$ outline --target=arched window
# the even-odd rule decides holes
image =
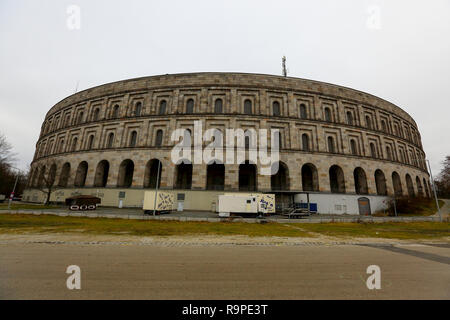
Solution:
[[[302,150],[304,151],[308,151],[310,150],[309,141],[309,136],[306,134],[302,134]]]
[[[357,167],[354,171],[354,178],[355,190],[356,194],[368,194],[368,187],[367,182],[366,175],[363,169],[359,167]]]
[[[86,178],[88,171],[88,163],[85,161],[84,161],[80,163],[77,169],[74,182],[74,186],[77,187],[83,187],[85,186]]]
[[[80,112],[78,116],[77,124],[78,124],[82,123],[84,114],[83,112]]]
[[[160,147],[162,144],[163,136],[163,132],[162,130],[158,130],[156,134],[155,145],[155,146]]]
[[[58,186],[63,187],[67,187],[68,180],[70,176],[70,167],[71,169],[70,163],[65,163],[62,168],[60,176],[60,178]]]
[[[108,136],[107,144],[107,148],[112,148],[114,143],[114,133],[110,133]]]
[[[401,196],[403,192],[402,191],[402,187],[400,177],[397,172],[394,171],[392,174],[392,179],[394,191],[394,194],[397,196]]]
[[[65,121],[65,125],[66,127],[70,125],[70,115],[71,114],[67,115]]]
[[[378,168],[375,172],[375,176],[374,174],[375,179],[377,194],[380,195],[387,195],[387,192],[386,181],[384,173],[379,169]]]
[[[330,122],[332,121],[331,112],[332,111],[328,108],[325,108],[324,112],[325,114],[325,121]]]
[[[248,99],[247,98],[244,102],[244,114],[252,115],[250,114],[254,113],[252,111],[252,102]]]
[[[223,103],[222,99],[216,99],[215,101],[214,112],[217,113],[222,113],[223,111]]]
[[[307,163],[302,166],[301,170],[302,186],[303,191],[317,191],[319,190],[318,177],[318,173],[317,169],[314,165],[310,163]]]
[[[130,147],[134,147],[136,146],[137,138],[137,133],[136,131],[132,131],[130,138],[130,142],[129,145]]]
[[[131,187],[133,180],[134,168],[134,164],[132,160],[128,159],[123,161],[122,161],[121,165],[120,163],[118,178],[117,186],[127,188]]]
[[[388,132],[386,124],[387,123],[383,120],[381,120],[382,130],[384,132]]]
[[[103,160],[98,163],[95,174],[94,181],[94,187],[104,187],[108,184],[107,183],[109,172],[109,168],[110,166],[108,161],[104,160]]]
[[[79,140],[75,137],[72,141],[72,144],[71,151],[75,151],[77,146],[77,140]]]
[[[186,112],[187,114],[191,114],[194,113],[194,101],[193,99],[189,99],[187,102],[186,107]]]
[[[388,160],[392,160],[392,155],[391,150],[389,146],[386,146],[386,152],[387,158]]]
[[[192,185],[192,172],[193,168],[191,163],[186,163],[182,162],[176,166],[176,189],[191,189]]]
[[[64,151],[64,140],[63,138],[60,142],[58,152],[61,153]]]
[[[332,193],[345,193],[345,181],[344,174],[342,168],[336,165],[334,165],[330,167],[329,171],[330,189]]]
[[[95,135],[90,135],[88,140],[87,149],[87,150],[91,150],[93,148],[94,136]]]
[[[162,115],[166,113],[166,108],[167,104],[166,100],[162,100],[160,103],[159,110],[159,115]]]
[[[115,105],[113,109],[113,112],[112,117],[116,119],[119,118],[119,105]]]
[[[274,135],[275,143],[279,144],[278,145],[278,147],[280,150],[283,146],[282,139],[283,141],[282,137],[282,133],[279,131]]]
[[[370,147],[371,155],[372,158],[377,158],[377,152],[376,147],[374,143],[370,143]]]
[[[328,147],[328,151],[331,153],[335,153],[334,139],[332,137],[328,137],[327,140]]]
[[[352,155],[358,155],[358,151],[356,143],[354,139],[351,139],[350,142],[351,151]]]
[[[301,103],[299,109],[300,107],[300,118],[305,119],[307,119],[307,109],[305,105],[306,104]]]
[[[346,114],[347,118],[347,124],[349,125],[353,125],[353,116],[351,112],[349,111],[348,110]]]
[[[365,117],[366,121],[366,125],[368,129],[372,129],[372,125],[371,120],[369,116],[367,116]]]
[[[141,102],[137,102],[136,104],[135,111],[135,116],[141,116],[142,108],[142,104]]]
[[[280,116],[280,105],[278,101],[274,101],[273,104],[273,115],[276,116]]]
[[[101,109],[97,108],[94,110],[93,119],[93,121],[97,121],[99,120],[99,116],[100,110]]]

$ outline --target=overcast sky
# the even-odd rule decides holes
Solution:
[[[425,151],[432,164],[433,174],[438,174],[445,156],[450,154],[450,0],[411,1],[407,0],[371,1],[367,0],[265,1],[228,0],[182,1],[45,0],[0,0],[0,130],[13,145],[18,159],[17,166],[25,169],[32,160],[41,125],[46,113],[54,104],[74,92],[79,81],[78,90],[109,82],[136,77],[161,74],[206,71],[227,71],[281,74],[281,56],[286,55],[290,76],[329,82],[361,90],[383,98],[401,107],[415,119],[420,130]],[[68,10],[72,4],[80,9],[80,29],[77,28],[76,12]]]

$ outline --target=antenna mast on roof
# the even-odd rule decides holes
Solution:
[[[285,77],[287,77],[286,59],[286,58],[284,55],[282,58],[282,75]]]
[[[76,88],[75,87],[75,92],[73,93],[77,93],[79,84],[79,81],[77,81]]]

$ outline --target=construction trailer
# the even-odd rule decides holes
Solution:
[[[145,191],[144,195],[144,199],[143,206],[144,214],[151,214],[156,213],[154,214],[168,213],[174,210],[175,208],[174,194],[169,191],[161,191]]]
[[[227,194],[219,195],[218,197],[216,210],[221,217],[228,217],[235,214],[271,214],[275,213],[275,194],[249,193],[229,193]]]

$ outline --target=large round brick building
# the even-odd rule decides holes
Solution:
[[[214,210],[216,195],[226,192],[275,192],[279,203],[290,201],[297,194],[305,190],[318,197],[320,213],[356,213],[352,203],[363,196],[371,200],[373,212],[390,195],[430,196],[429,176],[426,169],[420,135],[416,123],[404,110],[378,97],[352,89],[317,81],[270,75],[235,73],[189,73],[146,77],[115,82],[88,89],[69,96],[52,107],[45,117],[32,164],[29,186],[24,195],[25,200],[39,202],[46,196],[35,187],[46,181],[53,181],[58,188],[52,195],[52,201],[63,201],[67,197],[77,194],[91,194],[101,196],[103,205],[117,206],[121,199],[124,206],[138,207],[142,205],[144,191],[155,187],[158,180],[161,189],[175,190],[185,209],[200,210]],[[183,163],[175,164],[171,161],[171,152],[176,142],[171,141],[171,134],[175,129],[184,128],[193,131],[194,121],[200,121],[204,129],[215,128],[224,132],[227,128],[256,129],[279,129],[280,165],[276,175],[262,175],[258,166],[250,161],[224,165],[219,162],[198,164]]]

